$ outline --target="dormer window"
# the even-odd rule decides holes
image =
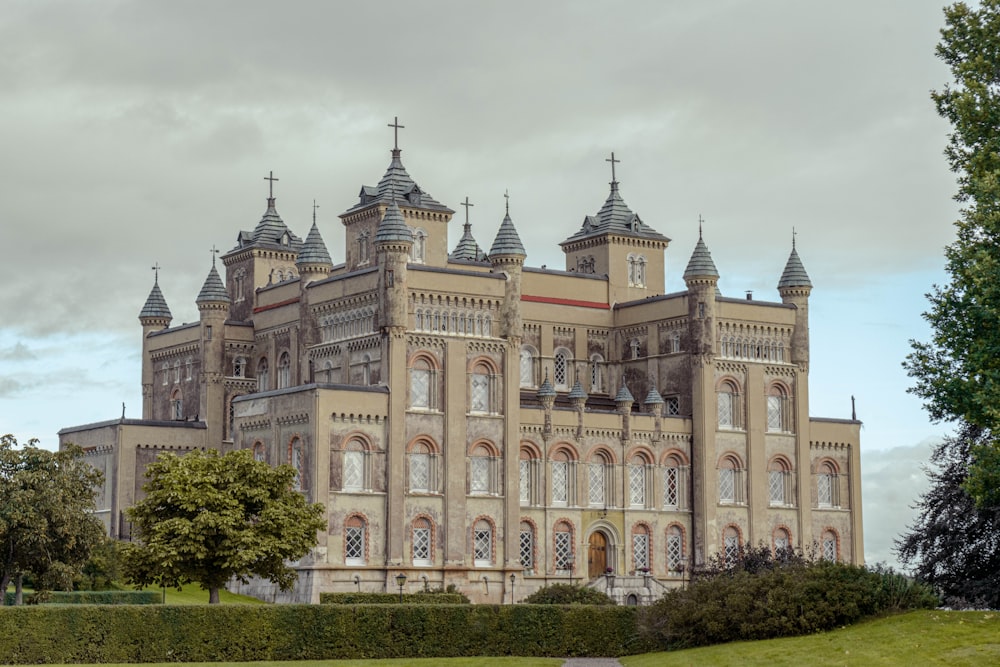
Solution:
[[[290,245],[290,240],[288,232],[284,232],[286,233],[283,233],[280,239],[280,244],[286,246]]]

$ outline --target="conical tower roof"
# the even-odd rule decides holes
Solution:
[[[634,402],[634,398],[633,396],[625,384],[623,384],[614,399],[616,403],[629,402]]]
[[[655,387],[651,386],[647,395],[643,403],[645,405],[649,405],[664,404],[665,402],[661,395]]]
[[[506,256],[515,256],[526,257],[526,252],[508,212],[502,222],[489,252],[489,257]]]
[[[378,226],[374,240],[376,244],[385,243],[396,243],[400,242],[413,243],[413,235],[412,231],[406,224],[403,216],[395,200],[392,199],[384,214],[384,215]]]
[[[229,303],[230,299],[213,261],[212,267],[208,275],[196,300],[196,304],[219,302],[225,303]]]
[[[463,234],[451,255],[449,259],[453,261],[484,261],[486,256],[472,235],[471,230],[471,224],[466,222],[463,227]]]
[[[799,257],[793,239],[793,246],[784,270],[778,284],[779,289],[791,287],[812,287],[811,281]]]
[[[314,220],[306,239],[297,257],[296,262],[297,266],[312,264],[332,265],[332,261],[319,230],[317,224]]]
[[[588,397],[583,388],[578,378],[574,384],[568,396],[569,399],[585,399]]]
[[[139,319],[152,318],[171,320],[172,316],[166,301],[158,285],[158,275],[154,280],[154,284],[146,301],[139,314]]]
[[[709,251],[703,239],[701,232],[699,232],[699,238],[693,253],[682,277],[686,280],[695,277],[719,277],[719,273],[716,267]]]

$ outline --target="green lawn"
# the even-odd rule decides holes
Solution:
[[[208,604],[209,592],[194,584],[190,584],[179,591],[172,588],[166,588],[166,605],[191,605]],[[261,600],[252,597],[234,594],[222,589],[220,593],[220,604],[267,604]],[[148,587],[140,590],[162,592],[163,588]]]
[[[280,662],[227,663],[218,662],[202,663],[148,663],[142,667],[177,667],[182,664],[186,667],[368,667],[478,667],[484,666],[495,667],[560,667],[565,660],[558,658],[516,658],[470,657],[444,659],[438,658],[363,660],[298,661]],[[90,667],[131,667],[130,665],[109,663]],[[64,667],[85,667],[77,665]]]
[[[717,665],[764,665],[771,667],[778,665],[896,665],[910,667],[918,665],[1000,665],[1000,612],[946,612],[933,610],[913,612],[863,623],[822,634],[754,642],[742,642],[681,651],[650,654],[621,658],[624,667],[668,667],[682,665],[712,666]]]

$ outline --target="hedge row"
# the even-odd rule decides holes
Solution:
[[[462,605],[324,605],[130,606],[19,607],[0,609],[0,662],[8,664],[263,661],[478,656],[618,656],[651,651],[655,645],[638,639],[636,607],[520,605]]]
[[[320,604],[400,604],[400,595],[397,593],[320,593]],[[460,593],[417,593],[413,594],[403,594],[403,604],[459,604],[468,603],[468,599]]]
[[[135,605],[142,605],[157,604],[162,602],[162,592],[155,591],[107,590],[109,591],[60,591],[46,592],[40,603],[65,604]],[[14,592],[7,592],[5,596],[5,604],[9,606],[14,604],[15,596]],[[35,593],[24,593],[24,601],[29,604],[35,604]]]

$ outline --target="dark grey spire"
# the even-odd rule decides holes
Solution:
[[[568,396],[569,399],[586,399],[587,395],[584,391],[580,382],[578,378],[574,384]]]
[[[303,245],[301,250],[298,255],[296,261],[297,266],[305,265],[309,264],[314,265],[320,264],[327,265],[332,265],[332,261],[318,228],[317,224],[314,220],[311,228]]]
[[[695,277],[719,277],[719,273],[708,249],[699,230],[699,238],[693,253],[682,277],[686,280]]]
[[[643,403],[645,405],[649,405],[664,404],[665,402],[661,395],[657,390],[655,386],[651,386],[647,395]]]
[[[376,244],[383,243],[392,243],[397,242],[413,243],[413,236],[412,231],[406,224],[402,213],[393,198],[386,210],[384,215],[378,226],[374,240]]]
[[[471,224],[469,221],[469,207],[474,206],[466,196],[465,201],[459,204],[466,208],[466,220],[463,226],[463,234],[454,250],[449,256],[449,260],[454,261],[485,261],[486,255],[475,240],[471,232]]]
[[[196,304],[209,303],[216,302],[229,303],[230,299],[213,261],[212,267],[196,300]]]
[[[614,399],[616,403],[629,402],[634,402],[634,398],[625,384],[623,384]]]
[[[139,319],[148,318],[153,318],[171,320],[172,315],[166,302],[158,285],[158,265],[153,269],[157,272],[154,281],[154,285],[146,301],[139,314]]]
[[[797,253],[793,235],[793,246],[784,270],[778,284],[779,289],[790,287],[812,287],[811,281]]]
[[[526,252],[512,221],[509,215],[509,195],[505,192],[505,197],[507,200],[505,216],[503,220],[489,252],[489,257],[506,256],[513,256],[526,257]]]

